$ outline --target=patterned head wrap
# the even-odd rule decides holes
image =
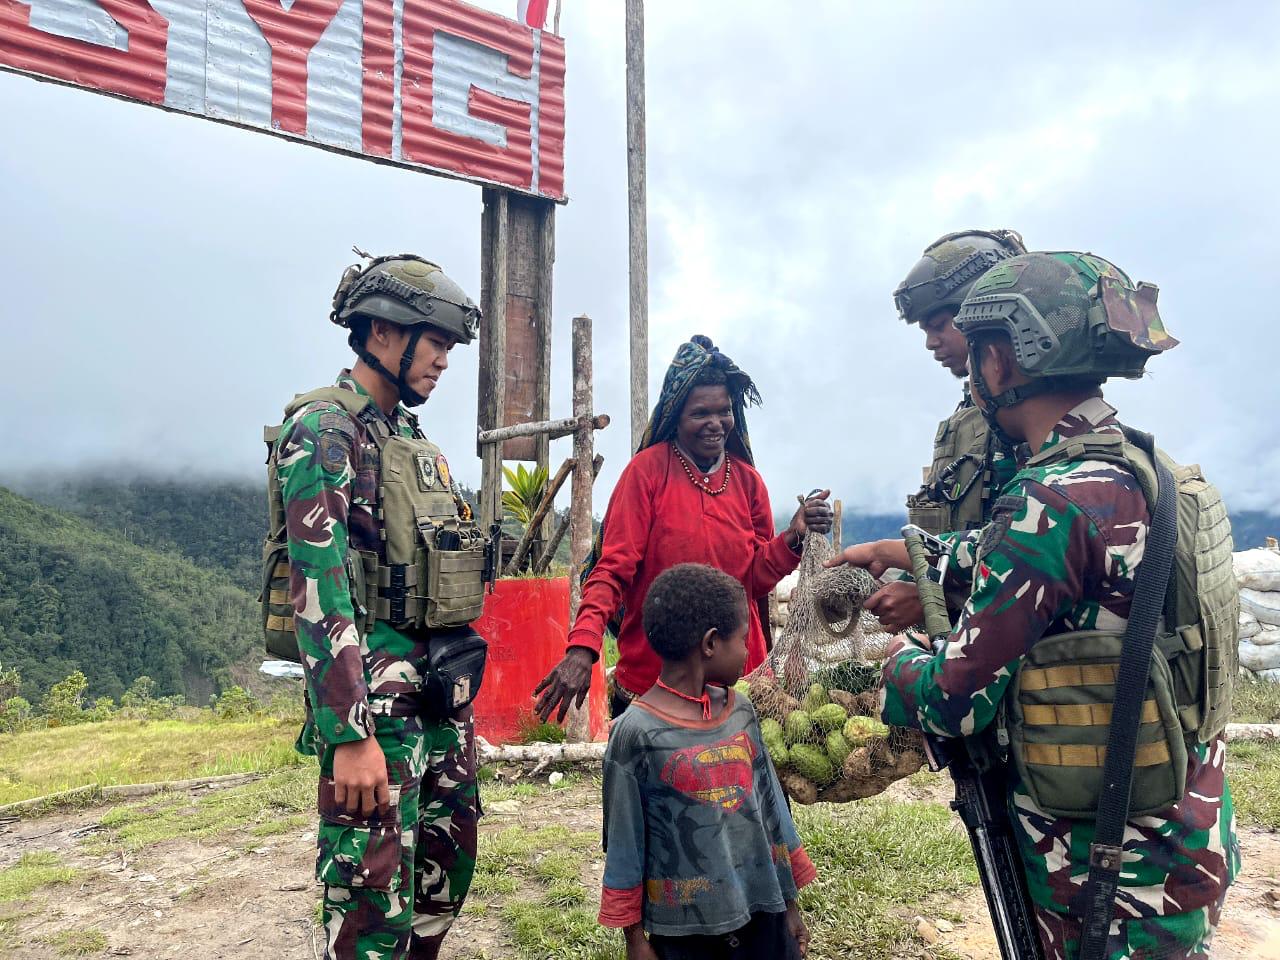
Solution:
[[[750,377],[727,356],[719,351],[707,336],[696,335],[680,346],[664,377],[663,386],[636,453],[649,447],[674,440],[683,408],[700,375],[709,370],[722,370],[731,402],[735,425],[726,441],[726,449],[754,466],[745,416],[745,407],[762,403],[759,391]],[[580,578],[584,583],[600,558],[604,534],[603,521],[595,536],[591,552],[583,562]],[[608,629],[617,636],[620,631],[623,611],[619,610]]]
[[[679,348],[665,375],[661,392],[636,452],[657,444],[674,440],[683,408],[700,375],[709,370],[723,371],[731,400],[735,426],[727,439],[726,446],[730,451],[754,465],[745,418],[745,407],[761,404],[761,397],[752,379],[728,357],[719,351],[707,336],[696,335]]]

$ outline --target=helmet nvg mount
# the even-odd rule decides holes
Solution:
[[[344,272],[334,293],[330,321],[351,330],[349,342],[359,357],[372,369],[396,386],[404,403],[413,407],[425,401],[425,397],[410,388],[405,380],[412,362],[418,341],[429,326],[452,336],[459,343],[470,343],[475,339],[480,316],[480,309],[438,265],[412,254],[372,258],[368,264],[350,266]],[[367,348],[354,321],[380,319],[412,330],[400,362],[398,375],[391,373]],[[356,254],[368,256],[354,247]]]
[[[1108,261],[1086,252],[1029,253],[1005,260],[985,272],[973,286],[954,321],[973,349],[975,338],[986,330],[1008,335],[1019,370],[1033,382],[992,395],[981,374],[977,357],[971,357],[970,368],[978,394],[992,407],[1010,406],[1036,394],[1096,385],[1111,377],[1140,378],[1149,357],[1173,348],[1178,342],[1165,330],[1157,309],[1158,287],[1142,281],[1135,286],[1127,274]]]
[[[893,294],[900,317],[908,323],[922,323],[938,310],[948,307],[958,310],[976,280],[990,267],[1004,260],[1027,252],[1020,234],[1012,229],[969,230],[948,234],[931,243]]]

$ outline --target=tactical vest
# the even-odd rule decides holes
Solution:
[[[1232,537],[1226,508],[1217,489],[1204,478],[1198,465],[1180,466],[1156,450],[1177,483],[1177,540],[1163,616],[1157,628],[1149,681],[1142,708],[1129,816],[1153,814],[1183,799],[1189,746],[1210,741],[1226,728],[1237,669],[1238,590],[1232,568]],[[1124,633],[1084,630],[1046,636],[1031,648],[1004,701],[1005,729],[1013,761],[1034,802],[1051,815],[1091,819],[1096,813]],[[1095,460],[1121,464],[1134,473],[1150,506],[1155,504],[1156,476],[1151,455],[1135,443],[1135,434],[1078,436],[1030,459],[1027,466]]]
[[[989,427],[977,406],[967,405],[961,407],[939,425],[935,438],[932,464],[924,470],[924,481],[920,490],[907,498],[908,521],[935,535],[947,532],[979,528],[985,523],[992,479],[989,458]]]
[[[477,619],[483,608],[487,540],[472,521],[461,516],[438,448],[423,437],[413,419],[413,437],[392,436],[371,399],[334,385],[300,395],[284,409],[286,421],[306,405],[320,401],[339,406],[350,419],[363,425],[376,443],[379,459],[377,512],[385,545],[385,562],[374,552],[349,548],[345,563],[357,628],[362,640],[377,619],[403,631],[457,627]],[[266,427],[269,529],[263,550],[262,616],[266,649],[270,655],[295,662],[300,660],[289,588],[290,567],[284,507],[276,460],[280,426]]]

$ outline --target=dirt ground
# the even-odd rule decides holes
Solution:
[[[125,956],[148,960],[314,960],[321,955],[315,921],[318,890],[311,881],[314,858],[314,834],[310,829],[258,841],[247,833],[224,835],[205,842],[169,841],[131,855],[90,856],[82,846],[110,807],[101,806],[0,825],[0,868],[12,865],[24,853],[50,851],[85,873],[75,883],[41,889],[24,902],[0,904],[0,921],[9,920],[11,941],[22,944],[7,950],[13,960],[43,960],[56,956],[55,948],[39,941],[70,929],[96,929],[106,936],[106,956]],[[1216,939],[1215,956],[1228,960],[1280,960],[1280,914],[1267,894],[1280,891],[1280,834],[1248,828],[1241,833],[1246,871],[1228,897],[1226,912]],[[598,794],[594,788],[577,787],[489,805],[482,829],[493,832],[514,824],[557,823],[574,830],[599,830]],[[997,956],[980,890],[958,902],[938,904],[922,933],[971,960],[995,960]],[[463,912],[442,952],[445,959],[514,956],[499,919],[490,911],[480,917]],[[903,785],[896,791],[903,800],[943,799],[938,791]],[[603,864],[593,860],[585,869],[597,882]],[[959,914],[963,921],[951,923],[941,917]]]

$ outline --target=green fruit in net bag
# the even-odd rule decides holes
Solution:
[[[824,732],[829,732],[840,729],[848,721],[848,716],[844,709],[833,703],[828,703],[813,711],[811,717],[814,725]]]
[[[808,711],[812,711],[830,702],[826,689],[821,683],[813,683],[808,689],[803,697],[802,704],[803,708]]]
[[[887,726],[871,717],[859,716],[849,717],[843,726],[842,733],[846,740],[855,745],[864,744],[875,738],[888,736],[890,730]]]
[[[827,755],[837,767],[841,766],[846,758],[852,750],[852,746],[838,730],[828,733],[825,743]]]
[[[834,779],[836,768],[823,750],[815,745],[800,743],[791,747],[789,751],[790,767],[802,776],[820,786],[827,784]]]
[[[786,718],[785,729],[786,740],[792,744],[808,741],[812,738],[813,730],[813,725],[809,714],[802,710],[791,711]]]

